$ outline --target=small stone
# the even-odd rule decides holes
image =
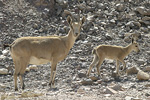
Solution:
[[[113,36],[107,33],[106,34],[105,36],[107,40],[112,40]]]
[[[112,94],[106,94],[103,96],[108,97],[112,96],[110,95]]]
[[[100,78],[98,77],[93,76],[89,77],[91,80],[96,81]]]
[[[81,78],[86,77],[86,74],[84,73],[78,73],[78,77]]]
[[[137,7],[139,8],[134,9],[142,15],[144,15],[145,7]]]
[[[0,87],[0,92],[5,92],[3,88],[2,90]],[[2,100],[4,100],[3,98]]]
[[[0,59],[6,59],[6,56],[2,55],[0,55]]]
[[[132,37],[136,40],[140,38],[141,34],[139,33],[125,33],[124,36],[125,36],[125,40],[126,38],[128,42],[129,41],[130,42]]]
[[[3,84],[0,84],[0,88],[5,88],[7,87]]]
[[[126,95],[125,100],[132,100],[133,98],[134,97],[127,96]]]
[[[123,11],[125,8],[123,4],[117,4],[116,6],[116,10],[119,11]]]
[[[137,79],[142,80],[149,80],[150,77],[149,74],[145,73],[144,71],[140,70],[137,75]]]
[[[2,53],[5,57],[9,52],[9,50],[6,50],[6,49],[2,51]]]
[[[150,71],[150,66],[147,66],[142,70],[145,71],[147,72]]]
[[[119,77],[118,73],[115,71],[113,72],[112,72],[111,76],[115,78]]]
[[[0,70],[0,74],[3,75],[8,74],[8,69],[3,68],[1,69]]]
[[[21,97],[36,97],[44,95],[41,93],[28,91],[24,91],[21,93]]]
[[[134,25],[138,26],[139,29],[141,26],[142,25],[138,22],[133,22]]]
[[[145,60],[143,59],[138,59],[137,63],[141,65],[145,63]]]
[[[128,75],[135,74],[137,74],[139,70],[139,69],[135,67],[132,67],[128,69],[127,68],[126,72]]]
[[[47,82],[42,82],[42,86],[47,86]]]
[[[82,85],[92,85],[93,83],[94,82],[90,79],[87,79],[80,82]]]
[[[115,91],[119,91],[123,90],[123,87],[120,85],[117,84],[111,87],[111,88],[115,90]]]
[[[108,76],[104,75],[103,74],[102,79],[104,82],[108,82],[110,78]]]
[[[144,99],[138,98],[132,98],[132,100],[142,100]]]
[[[114,60],[106,60],[108,64],[114,64]]]
[[[137,7],[139,8],[134,9],[142,15],[149,16],[150,14],[150,10],[145,8],[146,7]]]
[[[108,87],[107,87],[105,91],[103,92],[106,94],[116,94],[118,92],[113,89]]]
[[[28,72],[30,71],[30,68],[28,66],[25,71]]]
[[[0,7],[1,7],[5,6],[4,1],[0,1]]]
[[[150,84],[146,84],[145,87],[150,87]]]
[[[150,95],[149,93],[146,93],[145,96],[149,97]]]
[[[100,84],[104,81],[101,80],[97,80],[97,83]]]
[[[29,68],[31,70],[38,70],[38,67],[35,65],[30,65]]]
[[[85,90],[81,89],[79,89],[78,88],[77,93],[82,94],[86,93],[85,92]]]

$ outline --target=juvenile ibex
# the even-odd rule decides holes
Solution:
[[[126,67],[126,63],[125,65],[124,59],[130,52],[134,51],[138,52],[140,51],[138,45],[138,43],[132,39],[132,43],[125,47],[118,46],[106,45],[100,45],[93,49],[92,54],[94,54],[94,58],[91,64],[87,73],[87,75],[88,77],[91,72],[91,70],[96,63],[96,67],[97,69],[98,75],[100,75],[100,71],[98,70],[101,68],[99,68],[103,62],[105,58],[110,59],[116,60],[116,72],[118,75],[119,69],[119,62],[122,62],[123,64],[123,69],[122,69],[123,71]]]
[[[25,70],[28,64],[34,64],[36,65],[45,64],[49,62],[51,63],[51,73],[49,85],[52,86],[54,86],[54,82],[56,73],[56,67],[58,62],[61,61],[66,58],[67,55],[74,44],[75,41],[80,34],[80,31],[82,26],[85,21],[85,17],[84,17],[78,22],[72,22],[72,18],[68,16],[67,21],[70,27],[70,29],[67,35],[65,36],[54,36],[36,37],[24,37],[16,39],[11,45],[4,45],[5,47],[9,46],[10,48],[11,56],[12,56],[15,67],[14,76],[14,80],[15,90],[18,90],[17,83],[17,76],[21,77],[20,78],[22,89],[24,89],[25,85],[24,86],[23,76],[25,72]]]

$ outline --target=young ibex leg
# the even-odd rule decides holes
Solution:
[[[26,68],[28,64],[25,62],[28,62],[24,59],[23,61],[23,57],[21,63],[20,76],[19,75],[20,80],[22,89],[24,89],[25,88],[24,81],[23,79]]]
[[[123,65],[123,68],[122,70],[123,72],[126,68],[126,62],[125,64],[124,60],[120,60],[120,61]]]
[[[100,59],[97,65],[96,66],[99,77],[100,76],[100,72],[101,64],[103,63],[104,59],[105,58],[100,58]]]
[[[15,69],[13,76],[14,76],[14,81],[15,91],[18,91],[17,82],[17,76],[19,75],[20,67],[21,69],[19,61],[14,61]]]
[[[18,74],[14,73],[14,79],[15,91],[18,91],[17,82],[17,78]]]
[[[116,72],[119,76],[119,67],[120,63],[119,65],[119,60],[116,60]]]
[[[54,87],[54,83],[56,72],[56,67],[57,63],[53,63],[52,61],[51,66],[51,72],[50,81],[49,85],[52,86],[53,85]]]
[[[92,62],[87,73],[87,76],[89,76],[93,67],[98,61],[98,56],[96,55],[95,54]]]
[[[55,84],[54,84],[56,73],[56,69],[53,73],[52,85],[54,89],[55,88]]]
[[[26,88],[25,87],[23,77],[25,75],[19,75],[20,80],[22,89]]]

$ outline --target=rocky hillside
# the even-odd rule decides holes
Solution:
[[[150,48],[150,0],[52,0],[55,1],[54,6],[50,0],[0,0],[0,92],[1,100],[8,99],[20,99],[18,100],[26,99],[35,100],[33,99],[46,100],[57,100],[61,99],[66,100],[66,99],[77,100],[86,100],[90,99],[97,100],[150,100],[150,85],[149,81],[150,67]],[[57,68],[57,72],[55,81],[57,89],[51,89],[48,85],[50,77],[50,64],[41,65],[37,66],[33,65],[29,65],[26,70],[25,76],[25,90],[21,90],[19,86],[19,92],[14,91],[13,77],[14,67],[8,48],[4,49],[2,48],[3,44],[10,44],[16,39],[20,37],[31,36],[44,36],[57,35],[62,36],[66,35],[69,29],[66,19],[68,15],[72,16],[75,20],[79,20],[79,17],[86,16],[86,21],[82,29],[79,37],[70,51],[66,59],[58,64]],[[127,46],[131,41],[132,36],[136,37],[139,44],[140,50],[139,54],[133,52],[125,58],[127,68],[126,73],[122,73],[120,77],[115,77],[114,70],[115,72],[115,61],[109,60],[105,60],[101,66],[101,75],[99,78],[95,66],[92,70],[92,72],[88,78],[86,75],[93,58],[92,54],[92,49],[97,46],[103,44],[115,45],[120,46]]]

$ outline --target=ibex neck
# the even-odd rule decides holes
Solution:
[[[132,52],[132,50],[131,45],[133,44],[130,44],[124,48],[126,49],[125,52],[126,50],[126,55],[127,55]]]
[[[68,33],[65,38],[66,38],[65,41],[66,45],[69,50],[73,47],[74,43],[75,43],[76,37],[73,36],[73,31],[70,29]]]

